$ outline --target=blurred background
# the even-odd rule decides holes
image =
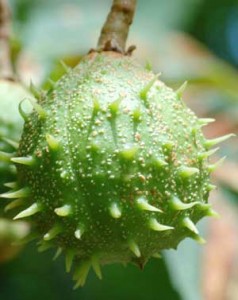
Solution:
[[[103,267],[103,280],[99,281],[92,273],[84,287],[73,292],[71,275],[65,273],[63,258],[59,257],[56,261],[52,262],[53,252],[49,251],[38,253],[34,242],[26,246],[12,249],[8,244],[0,244],[0,300],[7,300],[49,300],[107,300],[111,299],[164,300],[238,300],[238,294],[238,145],[237,138],[233,138],[221,145],[219,153],[214,157],[214,161],[225,155],[227,161],[213,174],[213,182],[219,186],[211,195],[210,200],[221,216],[220,219],[209,219],[199,222],[199,228],[208,243],[204,246],[197,245],[194,241],[186,240],[181,243],[177,251],[172,250],[164,252],[162,260],[152,259],[142,272],[133,266],[124,267],[115,265]],[[151,64],[155,72],[162,72],[161,78],[169,86],[177,88],[187,79],[189,84],[184,96],[186,103],[199,117],[216,118],[215,122],[203,129],[208,138],[238,131],[238,3],[234,0],[138,0],[138,7],[127,46],[134,44],[138,47],[134,54],[144,65]],[[100,31],[110,7],[111,0],[10,0],[13,21],[11,45],[12,59],[18,75],[27,87],[32,81],[35,85],[46,89],[50,87],[48,79],[57,80],[64,72],[60,60],[71,66],[76,65],[87,51],[96,46]],[[27,231],[23,224],[21,230]]]

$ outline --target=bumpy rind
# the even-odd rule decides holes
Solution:
[[[27,217],[32,219],[37,234],[41,239],[41,250],[56,246],[66,253],[66,264],[68,272],[73,262],[79,265],[74,274],[77,286],[84,284],[90,266],[101,278],[100,264],[132,262],[142,267],[149,258],[156,255],[163,249],[176,248],[179,242],[187,236],[201,241],[195,224],[212,210],[207,204],[210,187],[209,177],[211,169],[208,162],[209,150],[214,143],[205,139],[201,130],[205,120],[200,121],[181,99],[181,88],[177,93],[163,84],[152,72],[144,69],[131,58],[108,52],[99,54],[95,53],[86,56],[79,65],[64,76],[45,97],[34,103],[35,112],[26,119],[25,125],[17,156],[11,159],[18,167],[18,190],[3,195],[3,197],[22,199],[24,209],[18,212],[16,218]]]

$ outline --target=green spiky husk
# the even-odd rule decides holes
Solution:
[[[27,157],[31,163],[27,165],[17,163],[19,189],[24,188],[24,209],[33,204],[37,205],[36,214],[30,218],[39,237],[44,239],[42,245],[46,247],[56,246],[61,247],[65,252],[72,251],[75,262],[87,262],[96,257],[99,264],[134,262],[141,267],[152,256],[164,249],[176,248],[179,242],[187,237],[198,239],[198,233],[184,224],[187,217],[194,225],[204,216],[208,214],[209,177],[210,173],[207,157],[202,155],[208,150],[201,128],[200,121],[181,99],[180,90],[176,93],[156,78],[154,73],[144,69],[132,58],[110,52],[108,53],[93,53],[85,57],[75,69],[69,71],[39,103],[40,107],[27,118],[17,157]],[[174,198],[184,204],[194,204],[187,208],[175,207]],[[56,212],[59,207],[63,208],[63,215]],[[158,224],[169,227],[157,227]],[[77,229],[82,236],[77,236]]]

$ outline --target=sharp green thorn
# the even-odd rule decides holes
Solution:
[[[163,144],[162,146],[165,151],[170,152],[171,152],[174,147],[174,143],[170,141],[168,141],[164,143]]]
[[[62,228],[61,230],[60,226],[56,225],[50,229],[43,237],[44,240],[47,241],[48,241],[54,238],[61,232],[62,232]]]
[[[52,244],[46,242],[42,242],[42,243],[38,248],[38,252],[43,252],[53,247]]]
[[[120,218],[122,214],[121,210],[118,205],[118,204],[114,202],[114,203],[111,204],[109,208],[110,215],[114,218],[116,219]]]
[[[198,159],[201,160],[205,159],[212,155],[219,150],[219,147],[212,149],[208,151],[200,153],[199,155],[198,153]]]
[[[187,87],[188,82],[186,80],[176,91],[176,93],[179,99],[181,98],[184,92]]]
[[[154,166],[158,168],[159,169],[160,169],[168,165],[168,163],[162,159],[160,158],[157,158],[153,159]]]
[[[199,169],[194,167],[180,167],[179,169],[179,173],[181,177],[186,178],[188,178],[194,175],[199,173]]]
[[[226,158],[226,156],[225,156],[222,158],[214,164],[209,165],[208,167],[208,171],[211,172],[215,171],[218,167],[220,167]]]
[[[141,99],[145,101],[146,99],[147,101],[147,97],[148,93],[156,81],[157,81],[160,74],[157,74],[145,87],[141,90],[139,95]]]
[[[94,117],[101,109],[100,104],[97,98],[93,98],[93,113],[92,113]]]
[[[192,128],[191,132],[194,137],[195,135],[195,138],[198,131],[198,128],[194,127],[195,128]]]
[[[202,245],[206,243],[206,240],[200,236],[198,235],[196,235],[192,237],[196,242],[197,240],[197,243]]]
[[[97,257],[93,256],[91,260],[92,267],[95,273],[100,280],[102,279],[102,275],[99,261]]]
[[[19,145],[20,144],[15,141],[11,139],[3,137],[2,140],[3,140],[15,149],[18,149]]]
[[[128,245],[130,250],[133,252],[136,257],[141,257],[141,253],[139,247],[135,242],[131,240],[132,241],[129,241]]]
[[[91,142],[89,146],[91,151],[91,152],[96,153],[100,150],[100,145],[96,142],[92,142],[92,144]]]
[[[204,215],[209,217],[209,216],[211,217],[220,218],[220,216],[216,211],[212,209],[211,204],[205,203],[200,203],[198,206],[199,209],[205,211],[204,214]]]
[[[41,105],[37,103],[34,99],[30,98],[28,98],[28,99],[32,105],[32,106],[34,109],[38,114],[40,118],[41,119],[45,119],[47,115],[46,111],[43,109]]]
[[[182,224],[182,225],[194,233],[198,235],[199,233],[198,229],[197,228],[193,222],[189,217],[185,217],[184,219],[183,217]]]
[[[66,272],[69,273],[72,267],[73,262],[75,255],[75,250],[68,250],[66,253],[65,261],[66,267]]]
[[[19,113],[25,122],[27,122],[29,117],[29,116],[30,115],[25,112],[24,111],[22,107],[22,103],[27,99],[22,100],[19,104],[18,107],[18,109]]]
[[[189,209],[198,204],[200,202],[196,202],[186,203],[182,202],[178,197],[174,196],[170,198],[169,202],[169,206],[174,210],[184,210]]]
[[[202,210],[206,210],[210,208],[211,208],[211,204],[207,203],[205,203],[199,202],[198,207],[198,208]]]
[[[4,211],[6,212],[10,210],[20,206],[24,204],[25,202],[23,198],[18,199],[14,200],[7,205],[5,206]]]
[[[214,190],[218,187],[217,186],[212,184],[208,184],[207,187],[207,189],[209,192]]]
[[[47,80],[53,89],[53,87],[54,87],[56,82],[50,78],[47,79],[49,80]]]
[[[66,73],[67,73],[72,69],[62,60],[61,59],[60,63],[62,67],[65,72]]]
[[[135,123],[137,123],[141,121],[142,114],[140,108],[136,108],[132,113],[133,121]]]
[[[56,151],[59,149],[60,142],[59,144],[59,142],[56,138],[49,134],[46,134],[46,140],[48,145],[51,150]]]
[[[218,213],[214,210],[210,208],[206,210],[206,216],[210,217],[219,218],[220,218],[220,214]]]
[[[202,127],[207,125],[215,121],[215,119],[211,118],[200,118],[199,120],[198,118],[199,125]]]
[[[12,153],[8,153],[6,152],[0,151],[0,161],[6,162],[10,162],[11,159],[14,155]]]
[[[34,85],[32,81],[30,83],[30,88],[29,86],[30,91],[33,95],[35,98],[39,99],[41,95],[41,91]]]
[[[87,261],[86,261],[82,263],[81,264],[77,269],[74,274],[74,276],[73,277],[75,281],[76,279],[76,283],[73,289],[75,290],[76,289],[79,287],[84,285],[87,278],[88,274],[89,271],[91,266],[91,262]]]
[[[111,103],[110,103],[108,107],[110,112],[113,117],[115,117],[118,113],[120,104],[122,101],[122,97],[119,98]]]
[[[18,198],[24,198],[29,197],[30,193],[30,189],[28,188],[23,188],[21,189],[16,191],[8,192],[1,194],[0,195],[1,198],[7,198],[11,199]]]
[[[31,156],[27,157],[15,157],[11,158],[11,161],[17,164],[20,164],[30,166],[34,166],[35,162],[35,159]]]
[[[137,204],[138,207],[142,210],[150,211],[155,212],[161,212],[162,214],[162,210],[161,210],[156,207],[149,204],[147,200],[143,197],[141,197],[136,200]]]
[[[75,230],[74,234],[75,238],[78,238],[76,239],[80,240],[84,232],[84,230],[81,226],[79,229],[79,227]]]
[[[204,144],[204,145],[206,148],[210,148],[224,141],[225,141],[230,138],[235,136],[235,134],[231,133],[232,134],[228,134],[217,138],[211,139],[207,139]]]
[[[149,225],[150,229],[154,230],[155,231],[162,231],[173,230],[174,228],[174,227],[166,225],[160,224],[155,218],[151,218],[149,222]]]
[[[66,217],[70,215],[72,211],[72,210],[71,206],[66,204],[66,205],[63,206],[55,209],[54,211],[58,216],[62,217]]]
[[[163,258],[162,257],[160,253],[155,253],[151,256],[158,259],[159,259]]]
[[[7,182],[9,183],[5,183],[4,186],[12,189],[16,189],[18,187],[18,183],[16,182]]]
[[[63,250],[61,247],[57,247],[59,248],[57,249],[53,258],[53,261],[55,261],[61,254]]]
[[[22,211],[14,217],[14,220],[27,217],[31,216],[41,211],[41,210],[40,206],[36,203],[33,203],[31,206],[26,209]]]
[[[138,151],[138,148],[134,146],[130,147],[124,149],[120,151],[120,154],[121,158],[122,158],[129,161],[134,159]]]

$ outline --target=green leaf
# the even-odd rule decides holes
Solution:
[[[168,250],[163,253],[170,276],[171,281],[176,289],[180,294],[183,300],[202,300],[201,279],[202,255],[204,247],[198,244],[192,239],[186,239],[179,245],[177,250]],[[199,223],[198,228],[202,236],[204,236],[206,231],[208,221],[204,220]]]

